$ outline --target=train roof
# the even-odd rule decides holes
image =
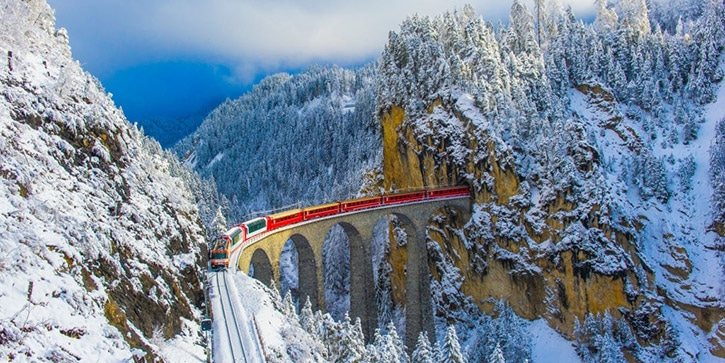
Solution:
[[[237,233],[242,229],[238,226],[234,226],[232,227],[224,233],[218,236],[217,239],[219,238],[228,237]]]
[[[292,215],[298,214],[302,212],[302,209],[296,208],[298,209],[294,209],[281,212],[269,215],[269,218],[273,219],[282,218]]]
[[[252,219],[242,222],[239,226],[243,225],[247,225],[247,224],[255,222],[261,220],[265,220],[265,217],[258,217],[253,219]]]
[[[314,210],[327,208],[336,206],[340,204],[340,202],[332,202],[334,203],[329,203],[320,205],[312,206],[304,208],[306,210]]]
[[[381,195],[377,195],[373,196],[359,198],[351,199],[339,202],[344,204],[345,203],[354,202],[372,200],[379,199],[383,196]]]

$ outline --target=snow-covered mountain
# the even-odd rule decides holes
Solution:
[[[270,361],[500,361],[547,360],[555,347],[572,359],[574,350],[563,338],[571,340],[582,361],[717,361],[725,358],[725,121],[722,54],[725,44],[723,5],[718,1],[599,1],[596,20],[588,25],[549,1],[536,19],[518,0],[513,2],[509,25],[488,25],[469,6],[434,18],[411,16],[391,35],[379,62],[357,71],[315,67],[298,75],[277,75],[266,79],[247,95],[224,103],[207,117],[197,132],[174,147],[201,175],[212,176],[230,204],[127,121],[97,81],[73,61],[64,29],[55,30],[52,11],[43,0],[7,0],[0,5],[0,278],[0,354],[10,360],[46,361],[160,359],[173,361],[205,359],[198,324],[202,296],[200,276],[206,229],[223,223],[223,210],[236,222],[247,212],[299,202],[318,203],[372,190],[466,183],[474,188],[474,218],[458,226],[445,211],[433,219],[427,234],[437,332],[404,351],[404,302],[392,292],[406,274],[397,249],[405,239],[392,217],[376,243],[376,290],[385,320],[366,346],[358,324],[335,310],[338,321],[304,307],[296,314],[292,300],[239,277],[240,294],[251,309],[269,317],[263,323]],[[344,252],[327,251],[340,267],[334,300],[344,307]]]
[[[135,126],[129,124],[100,84],[72,58],[65,29],[55,29],[53,12],[44,0],[8,0],[0,3],[0,184],[0,357],[12,361],[128,361],[133,359],[176,361],[205,358],[199,326],[203,296],[200,278],[205,232],[191,190],[185,181],[189,175],[178,162],[163,153],[158,143],[145,137]]]

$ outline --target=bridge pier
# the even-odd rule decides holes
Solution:
[[[365,336],[366,342],[372,341],[377,324],[377,312],[375,300],[375,286],[373,278],[372,260],[370,250],[372,238],[372,228],[365,230],[364,236],[355,228],[348,229],[344,226],[350,240],[350,314],[351,319],[360,318],[363,332]]]
[[[407,247],[406,280],[406,322],[405,343],[410,353],[415,348],[419,333],[425,331],[430,338],[435,336],[430,288],[430,274],[428,264],[426,241],[426,231],[427,223],[416,226],[415,235],[411,236],[409,232]]]

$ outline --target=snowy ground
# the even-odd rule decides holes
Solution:
[[[529,333],[532,339],[532,359],[533,363],[559,363],[564,362],[573,363],[582,362],[576,353],[573,344],[569,341],[560,336],[557,332],[550,328],[544,319],[539,319],[532,322],[528,328]]]
[[[264,362],[264,354],[258,338],[254,320],[254,312],[243,306],[240,300],[242,296],[256,295],[257,293],[242,285],[240,290],[237,285],[239,279],[234,279],[237,274],[232,274],[225,271],[209,273],[210,296],[214,319],[213,328],[213,361],[218,362],[244,361],[253,362]],[[240,295],[240,291],[245,293]],[[239,357],[243,354],[244,358]]]

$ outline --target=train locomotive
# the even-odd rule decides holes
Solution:
[[[386,194],[325,204],[311,207],[294,209],[250,220],[233,227],[213,241],[209,256],[211,269],[222,269],[228,267],[230,256],[240,248],[250,242],[252,238],[277,229],[294,224],[319,218],[327,217],[339,214],[392,205],[428,200],[471,195],[468,187],[463,187],[451,187],[400,193]]]

